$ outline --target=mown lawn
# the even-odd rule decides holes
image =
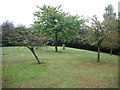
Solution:
[[[65,49],[67,50],[63,50],[61,49],[63,48],[59,47],[59,51],[57,54],[54,50],[54,47],[43,47],[42,49],[38,49],[36,52],[41,60],[42,60],[42,64],[39,65],[35,60],[33,55],[32,54],[27,48],[23,47],[3,47],[2,50],[2,59],[3,67],[2,72],[3,78],[2,82],[3,88],[117,88],[118,86],[118,56],[114,55],[110,55],[105,53],[101,53],[101,59],[100,63],[96,62],[97,56],[97,52],[90,51],[78,49],[68,48]]]

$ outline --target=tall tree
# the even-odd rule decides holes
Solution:
[[[111,4],[109,5],[106,7],[105,6],[105,11],[106,11],[103,16],[104,17],[104,21],[103,22],[107,31],[105,43],[109,43],[107,44],[110,49],[110,52],[112,56],[112,49],[116,47],[117,49],[118,43],[118,34],[117,36],[118,32],[118,26],[117,28],[118,23],[116,17],[116,13],[114,13],[114,10],[112,5]],[[103,43],[103,45],[107,45],[105,44]]]
[[[77,32],[77,29],[79,32],[80,27],[79,29],[80,25],[80,19],[79,21],[77,16],[72,16],[67,13],[66,13],[61,10],[61,6],[56,7],[46,6],[44,5],[42,8],[38,7],[39,9],[40,10],[34,13],[34,14],[36,18],[35,17],[35,21],[34,23],[37,29],[39,29],[42,33],[43,34],[49,38],[50,38],[54,39],[55,49],[56,52],[58,52],[58,47],[57,49],[58,43],[58,39],[61,40],[67,40],[74,36]]]

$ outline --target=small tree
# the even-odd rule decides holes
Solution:
[[[94,17],[90,20],[92,20],[91,25],[92,23],[92,26],[88,28],[86,35],[85,34],[87,42],[89,42],[89,44],[93,45],[97,45],[98,56],[97,61],[98,63],[100,60],[100,50],[102,43],[105,38],[106,34],[106,31],[104,27],[104,24],[100,22],[96,16],[92,16]]]
[[[15,37],[16,41],[19,45],[26,46],[32,53],[36,59],[39,65],[41,62],[36,53],[35,52],[35,47],[40,46],[44,44],[45,44],[45,38],[41,35],[43,34],[41,34],[32,28],[27,28],[24,26],[18,26],[20,27],[16,27],[15,30],[16,34],[15,32]]]

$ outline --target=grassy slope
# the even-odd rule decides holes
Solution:
[[[64,51],[59,47],[60,52],[56,53],[53,47],[45,47],[41,49],[43,50],[38,50],[36,51],[39,57],[42,61],[43,63],[40,65],[37,64],[32,54],[27,48],[23,47],[7,47],[3,48],[3,87],[18,87],[43,88],[47,87],[54,88],[88,88],[86,87],[95,88],[100,88],[98,87],[107,88],[118,87],[118,56],[106,54],[104,53],[101,54],[101,62],[99,63],[96,62],[97,57],[97,53],[95,52],[77,49],[68,48]]]

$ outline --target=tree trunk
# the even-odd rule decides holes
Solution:
[[[65,49],[65,44],[62,45],[63,49],[64,51]]]
[[[58,40],[57,34],[57,30],[55,33],[55,51],[58,52],[57,43],[58,43],[57,38]]]
[[[111,46],[110,51],[110,55],[112,55],[112,51],[113,51]]]
[[[98,45],[98,57],[97,62],[101,61],[100,60],[100,47]]]
[[[55,51],[58,52],[57,43],[55,45]]]
[[[39,64],[41,64],[41,62],[35,53],[34,48],[29,48],[31,52],[32,52],[38,63]]]

